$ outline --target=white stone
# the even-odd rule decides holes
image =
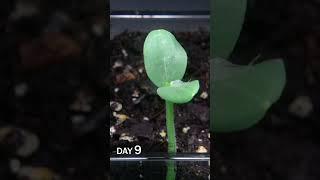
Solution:
[[[141,66],[138,70],[139,73],[142,74],[144,70],[143,66],[142,68]]]
[[[195,151],[198,153],[207,153],[208,152],[206,148],[203,146],[199,146],[197,150]]]
[[[208,93],[204,91],[204,92],[201,93],[200,97],[203,99],[207,99],[208,97]]]
[[[120,67],[124,66],[123,65],[122,61],[115,61],[115,63],[114,63],[112,68],[114,69]]]
[[[128,54],[126,50],[125,49],[121,49],[121,51],[123,55],[125,58],[128,57]]]
[[[288,110],[291,113],[301,118],[305,118],[310,115],[310,114],[313,110],[313,105],[310,97],[306,96],[299,96],[295,98],[293,102],[289,105]]]
[[[184,127],[182,130],[182,132],[186,134],[190,129],[189,125],[188,127]]]
[[[112,109],[113,110],[118,112],[122,110],[122,106],[123,107],[121,103],[113,101],[110,101],[110,106]]]
[[[127,141],[132,142],[136,139],[135,138],[134,136],[130,136],[125,133],[122,133],[119,139],[119,140],[123,140]]]
[[[116,131],[115,127],[113,126],[111,126],[110,129],[110,134],[111,138]]]
[[[132,97],[134,97],[138,98],[140,93],[138,90],[134,90],[133,95],[132,93]]]

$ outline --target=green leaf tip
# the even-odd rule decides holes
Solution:
[[[268,60],[255,65],[242,66],[233,64],[221,58],[215,58],[213,61],[213,84],[211,100],[213,104],[211,108],[213,113],[212,120],[210,123],[210,129],[214,132],[224,132],[242,130],[251,127],[264,117],[265,114],[272,104],[276,102],[280,97],[285,85],[286,81],[285,67],[283,61],[279,59]]]
[[[186,103],[190,101],[198,91],[199,89],[199,82],[200,81],[196,80],[189,82],[183,82],[179,80],[175,80],[177,81],[173,81],[169,84],[171,85],[166,87],[161,87],[157,89],[157,92],[160,97],[165,100],[175,103]]]
[[[169,31],[162,29],[151,31],[147,36],[145,40],[143,50],[144,58],[144,62],[147,75],[152,82],[158,87],[157,92],[160,97],[165,100],[175,103],[185,103],[190,101],[199,90],[199,81],[195,80],[190,82],[185,82],[181,81],[185,73],[187,65],[187,55],[184,49],[176,39]]]
[[[210,47],[211,57],[221,57],[227,60],[234,48],[239,38],[244,21],[247,7],[247,0],[213,0],[211,4],[211,15],[210,22],[211,20],[210,26],[212,30],[211,33]]]

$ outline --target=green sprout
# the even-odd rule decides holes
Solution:
[[[176,152],[176,141],[174,121],[174,104],[176,103],[180,104],[189,102],[199,90],[199,81],[197,80],[187,82],[183,82],[182,79],[185,73],[187,65],[187,55],[184,49],[176,39],[172,33],[162,29],[150,31],[145,40],[143,49],[145,69],[148,77],[158,88],[157,93],[161,98],[165,100],[166,114],[166,122],[168,141],[168,151],[169,155],[174,155]],[[168,168],[167,179],[174,179],[174,175],[172,172],[173,168],[172,163],[168,163]]]

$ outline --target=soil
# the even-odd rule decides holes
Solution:
[[[111,116],[111,125],[115,130],[111,139],[111,150],[114,152],[117,147],[133,146],[137,144],[142,145],[142,152],[167,152],[167,144],[165,138],[160,135],[161,131],[166,131],[164,102],[156,93],[156,87],[149,81],[144,68],[142,53],[143,48],[143,44],[146,34],[137,32],[124,32],[114,38],[111,42],[112,52],[110,62],[111,81],[110,90],[112,91],[110,100],[119,103],[110,107],[114,110]],[[208,61],[209,53],[209,36],[208,32],[202,31],[197,32],[176,33],[176,37],[185,49],[188,55],[188,64],[186,73],[184,80],[198,79],[200,82],[200,91],[190,103],[175,106],[175,122],[178,152],[195,152],[199,146],[204,146],[209,152],[210,140],[208,136],[209,130],[209,97],[201,98],[200,96],[203,92],[208,93],[209,83],[209,65]],[[125,120],[120,121],[116,114],[126,115]],[[132,138],[132,142],[125,140],[121,140],[124,133],[128,138]],[[117,107],[120,103],[122,107],[121,111],[116,111]],[[188,128],[187,134],[183,132],[183,128]]]
[[[280,100],[272,106],[265,116],[258,124],[251,128],[240,132],[226,133],[214,133],[212,154],[214,167],[214,178],[221,180],[269,180],[273,179],[314,180],[320,178],[320,174],[318,169],[320,160],[319,125],[320,90],[319,67],[320,48],[319,33],[320,6],[318,1],[273,1],[263,0],[254,2],[250,4],[241,38],[233,56],[239,64],[246,64],[258,54],[262,55],[260,60],[277,57],[283,57],[287,73],[287,83]],[[308,109],[310,103],[302,103],[294,113],[288,110],[293,101],[300,96],[308,96],[314,109],[303,117],[297,115],[301,109]]]

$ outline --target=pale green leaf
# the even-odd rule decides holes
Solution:
[[[248,128],[255,124],[264,117],[265,114],[272,104],[278,100],[284,88],[286,80],[285,68],[282,60],[278,59],[265,61],[259,64],[245,66],[235,65],[222,59],[213,59],[213,68],[214,72],[213,85],[213,90],[211,98],[213,105],[211,108],[213,112],[213,118],[210,125],[211,129],[215,132],[219,132],[240,130]]]
[[[177,81],[172,81],[170,84],[170,86],[162,87],[158,88],[157,91],[158,95],[163,99],[174,103],[186,103],[190,101],[198,91],[199,89],[199,82],[200,81],[196,80],[189,82],[183,82],[179,80],[175,80]]]
[[[159,30],[155,30],[150,32],[146,38],[143,49],[145,69],[149,78],[156,86],[160,87],[168,85],[172,81],[177,80],[181,80],[186,70],[187,62],[187,54],[183,48],[172,34],[165,30],[161,29]]]
[[[210,39],[211,45],[210,44],[211,52],[211,57],[221,57],[227,59],[232,52],[234,48],[240,34],[244,20],[247,6],[247,0],[212,0],[211,3],[211,16],[210,21],[212,31],[211,32],[211,41]]]

